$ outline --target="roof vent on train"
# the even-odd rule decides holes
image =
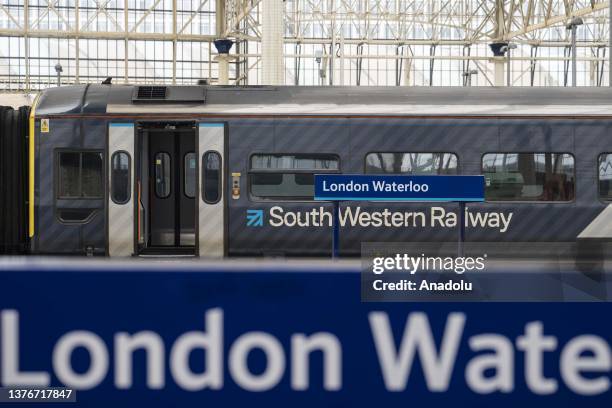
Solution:
[[[132,100],[135,103],[142,103],[146,102],[153,103],[200,103],[205,101],[205,91],[202,87],[188,86],[139,86],[135,88]]]
[[[161,100],[166,99],[167,88],[163,86],[138,86],[136,98],[138,100]]]

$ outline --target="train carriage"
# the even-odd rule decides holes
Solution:
[[[485,174],[486,202],[467,205],[466,244],[506,254],[561,256],[576,253],[582,248],[599,248],[612,237],[612,113],[612,93],[609,89],[375,88],[80,85],[45,90],[32,108],[29,141],[28,236],[30,254],[84,254],[116,256],[150,255],[249,256],[329,256],[331,249],[330,203],[313,201],[313,175],[321,173],[428,174]],[[355,202],[340,204],[342,216],[340,255],[358,256],[362,242],[405,242],[437,249],[456,240],[456,204]]]

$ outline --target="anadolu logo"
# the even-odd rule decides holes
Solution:
[[[246,218],[247,222],[246,225],[248,226],[255,227],[259,227],[263,226],[263,210],[254,210],[250,209],[246,211]]]

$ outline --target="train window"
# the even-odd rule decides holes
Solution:
[[[212,204],[216,203],[220,200],[222,192],[221,178],[222,160],[220,154],[214,151],[210,151],[203,154],[202,161],[202,190],[203,200],[207,203]]]
[[[81,196],[80,189],[80,153],[70,152],[63,152],[59,154],[59,196],[66,198],[78,198]]]
[[[308,170],[306,171],[322,170],[326,171],[339,169],[339,160],[337,156],[332,154],[297,154],[293,155],[271,154],[256,154],[251,157],[251,171],[262,170]]]
[[[58,217],[62,222],[67,223],[82,223],[88,221],[91,217],[97,210],[95,209],[58,209]]]
[[[575,184],[575,168],[573,155],[564,153],[488,153],[482,157],[482,168],[485,179],[485,198],[489,201],[570,201],[574,200]]]
[[[102,153],[82,153],[81,158],[82,156],[82,193],[83,197],[103,197],[103,183],[102,170],[103,168]]]
[[[130,157],[126,151],[114,152],[111,158],[111,199],[118,204],[124,204],[128,202],[131,196],[130,187]]]
[[[171,162],[170,155],[165,152],[159,152],[154,155],[155,173],[155,193],[158,198],[167,198],[170,194],[171,172]]]
[[[103,198],[103,161],[101,152],[58,152],[59,169],[58,186],[58,197],[64,199],[99,198]]]
[[[253,197],[261,199],[307,200],[312,200],[314,193],[314,179],[313,174],[308,175],[291,173],[278,173],[274,174],[258,173],[253,173],[249,175],[250,187],[250,192]],[[310,177],[310,183],[307,183],[306,177]]]
[[[190,152],[184,155],[184,194],[189,198],[195,198],[196,192],[196,155],[194,152]]]
[[[370,153],[366,155],[365,172],[369,174],[381,174],[388,173],[395,174],[436,175],[458,174],[458,159],[456,154],[450,153],[377,153]]]
[[[604,200],[611,201],[612,199],[612,154],[608,153],[599,155],[598,161],[598,171],[599,197]]]
[[[338,156],[331,154],[257,154],[252,156],[250,162],[249,187],[251,196],[258,199],[308,200],[312,200],[314,193],[314,173],[339,172],[340,164]]]

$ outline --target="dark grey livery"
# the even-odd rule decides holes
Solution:
[[[221,87],[157,87],[106,85],[85,85],[45,90],[35,107],[33,199],[29,229],[31,253],[131,255],[164,253],[209,256],[265,255],[329,256],[331,248],[330,204],[312,201],[312,175],[320,173],[486,174],[487,203],[467,205],[466,245],[504,252],[512,248],[526,255],[565,255],[612,239],[612,211],[608,206],[612,190],[612,118],[612,91],[607,89],[389,88]],[[362,203],[341,203],[344,220],[340,242],[342,255],[359,255],[361,241],[384,242],[444,243],[456,240],[456,205],[433,203]]]

